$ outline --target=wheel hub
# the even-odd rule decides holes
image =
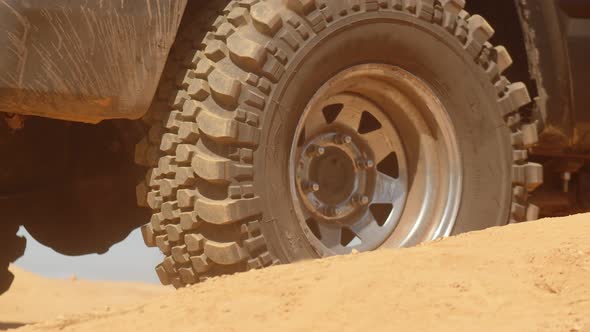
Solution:
[[[345,223],[347,217],[361,212],[365,209],[369,199],[370,182],[374,182],[374,162],[364,154],[356,139],[346,133],[335,131],[316,136],[301,149],[297,168],[296,179],[299,193],[305,205],[315,216],[327,221]]]

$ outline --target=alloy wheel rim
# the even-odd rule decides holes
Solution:
[[[353,67],[338,74],[321,87],[308,104],[297,126],[290,155],[289,173],[292,199],[299,222],[309,242],[323,256],[373,250],[383,246],[395,247],[413,245],[419,242],[447,235],[451,232],[459,205],[462,181],[459,152],[451,121],[437,96],[420,80],[400,68],[381,64],[370,64]],[[404,131],[397,128],[418,127],[416,137],[437,137],[446,158],[434,157],[413,158],[405,152],[415,150],[404,141]],[[434,178],[427,173],[416,181],[421,173],[415,170],[426,168],[432,169],[438,167],[446,168],[449,181]],[[409,109],[414,114],[419,108],[425,117],[404,114],[404,118],[417,123],[410,126],[394,119]],[[421,193],[412,193],[412,185],[423,181],[427,183]],[[443,199],[445,203],[429,207],[423,200]],[[413,225],[411,215],[403,216],[411,193],[410,209],[415,216]],[[441,182],[451,191],[446,195],[440,191]],[[429,134],[429,125],[435,129]],[[388,99],[388,94],[397,98]],[[440,162],[443,158],[449,162]]]

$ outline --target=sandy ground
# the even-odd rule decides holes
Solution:
[[[143,305],[84,313],[24,327],[16,331],[336,331],[539,331],[590,332],[590,214],[566,218],[547,220],[492,229],[434,242],[416,248],[375,252],[301,263],[214,279],[199,285],[146,301]],[[37,278],[18,282],[12,296],[21,309],[10,311],[12,307],[0,303],[0,319],[16,320],[34,317],[42,318],[68,310],[68,305],[79,307],[95,306],[106,298],[144,297],[151,292],[134,285],[108,290],[100,283],[86,284],[82,290],[75,282],[51,283],[52,288],[40,287],[35,291],[20,284],[30,282],[33,288],[48,281]],[[50,308],[56,291],[66,295],[59,307]],[[39,316],[24,316],[22,310],[29,311]],[[94,296],[104,291],[111,295]],[[28,300],[33,304],[24,309]],[[21,299],[19,293],[29,293]]]
[[[3,324],[12,323],[27,323],[44,321],[58,317],[100,310],[102,313],[107,309],[138,305],[158,296],[173,293],[171,289],[156,285],[134,283],[112,282],[102,282],[70,279],[64,280],[43,278],[13,266],[9,267],[16,277],[11,289],[0,297],[0,330]]]

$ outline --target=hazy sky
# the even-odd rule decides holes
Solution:
[[[75,257],[64,256],[44,246],[33,239],[22,227],[19,233],[27,238],[26,254],[17,261],[16,265],[34,273],[49,277],[66,278],[74,274],[80,279],[130,281],[141,281],[155,283],[159,282],[153,268],[163,260],[158,249],[148,248],[144,245],[141,234],[139,229],[131,233],[128,238],[114,246],[105,255],[90,255]]]

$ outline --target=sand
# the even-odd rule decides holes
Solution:
[[[7,323],[24,323],[39,322],[63,316],[95,311],[104,311],[113,308],[137,305],[161,295],[173,293],[171,289],[161,286],[148,284],[117,282],[105,282],[81,280],[76,280],[72,277],[67,280],[44,278],[23,270],[15,266],[11,266],[10,270],[15,274],[15,281],[8,292],[0,296],[0,328]]]
[[[83,289],[75,282],[51,282],[52,288],[38,287],[49,281],[37,278],[18,281],[12,294],[19,310],[12,311],[3,298],[0,304],[0,320],[39,319],[71,311],[67,306],[78,307],[104,306],[109,298],[118,300],[110,309],[77,314],[22,327],[16,331],[306,331],[519,331],[562,331],[567,332],[590,331],[590,214],[571,217],[547,220],[486,230],[430,243],[415,248],[374,252],[300,263],[213,279],[201,284],[159,297],[139,285],[128,285],[114,290],[102,283],[84,283]],[[118,307],[129,296],[130,303],[144,296],[144,304]],[[58,307],[53,307],[56,291],[68,296]],[[33,293],[20,298],[18,293]]]

